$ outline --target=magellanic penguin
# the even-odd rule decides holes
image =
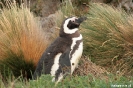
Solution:
[[[52,81],[58,82],[67,74],[72,74],[75,68],[77,67],[79,60],[81,57],[83,51],[83,47],[82,36],[79,32],[78,27],[79,29],[80,23],[81,23],[87,18],[85,17],[81,17],[79,18],[75,17],[71,17],[66,19],[65,19],[61,27],[60,31],[59,36],[46,50],[43,54],[39,61],[33,76],[33,79],[35,79],[43,74],[49,74],[54,77],[53,78]]]

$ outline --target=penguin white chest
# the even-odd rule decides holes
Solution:
[[[75,69],[78,65],[79,59],[81,58],[83,50],[83,44],[82,40],[82,36],[81,33],[79,37],[76,37],[71,40],[73,41],[71,47],[70,55],[71,69],[71,75]]]

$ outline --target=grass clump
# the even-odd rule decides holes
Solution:
[[[87,14],[88,19],[86,23],[86,24],[83,25],[84,31],[83,30],[84,40],[84,54],[90,56],[93,62],[97,63],[97,64],[105,67],[111,69],[109,70],[115,73],[118,71],[121,75],[126,74],[131,75],[133,72],[133,68],[132,64],[133,60],[132,57],[133,53],[132,49],[133,45],[133,41],[132,36],[133,38],[133,32],[132,27],[133,29],[132,21],[133,23],[133,19],[132,15],[130,15],[121,10],[118,10],[110,6],[103,4],[91,4],[89,12],[88,16]]]
[[[37,64],[42,54],[46,48],[50,41],[51,40],[46,39],[47,35],[48,36],[41,28],[38,21],[35,18],[32,13],[31,13],[29,8],[23,6],[20,8],[19,8],[15,5],[9,1],[8,6],[10,6],[10,8],[6,8],[0,9],[0,48],[0,71],[1,75],[7,75],[3,73],[6,72],[7,72],[8,69],[14,72],[12,72],[15,76],[24,75],[27,77],[30,77],[26,75],[31,75],[31,73]]]

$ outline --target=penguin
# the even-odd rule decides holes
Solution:
[[[71,74],[72,74],[75,69],[78,65],[79,59],[81,58],[83,50],[83,45],[82,36],[79,31],[79,29],[78,29],[81,23],[85,20],[86,20],[86,17],[78,17],[80,18],[74,17],[69,17],[64,20],[61,26],[59,34],[59,38],[58,36],[52,44],[48,47],[42,55],[42,56],[39,61],[35,70],[34,75],[33,73],[33,78],[34,80],[41,76],[41,74],[49,74],[53,77],[52,81],[55,82],[60,82],[66,75]]]

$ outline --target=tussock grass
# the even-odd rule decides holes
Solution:
[[[32,13],[31,13],[29,8],[25,7],[18,8],[17,6],[11,3],[8,3],[8,4],[11,8],[9,9],[5,8],[1,9],[0,18],[0,71],[2,75],[4,75],[3,72],[6,72],[8,68],[9,69],[15,73],[14,75],[17,74],[16,76],[18,76],[22,74],[27,76],[30,72],[30,69],[32,72],[38,62],[42,54],[46,48],[50,41],[51,40],[46,39],[48,35],[45,33],[44,32],[41,28],[38,21],[35,18]],[[26,72],[27,71],[29,72]]]
[[[96,62],[98,64],[110,69],[112,72],[117,73],[117,72],[122,75],[128,74],[128,75],[133,73],[133,68],[132,64],[133,60],[132,54],[133,56],[133,49],[132,51],[133,43],[133,38],[132,40],[133,34],[133,19],[132,15],[130,15],[121,10],[118,10],[110,6],[108,6],[104,4],[91,4],[89,12],[88,16],[87,14],[88,19],[86,23],[86,24],[83,25],[84,30],[83,32],[85,41],[84,48],[84,53],[92,58],[92,61]]]
[[[59,8],[65,17],[78,16],[79,17],[85,15],[87,12],[88,14],[88,9],[89,9],[88,5],[90,1],[91,0],[71,0],[73,1],[69,0],[64,0],[60,6],[60,8]]]

